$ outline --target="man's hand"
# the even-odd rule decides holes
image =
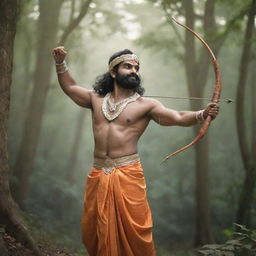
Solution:
[[[64,47],[63,46],[59,46],[59,47],[54,48],[52,51],[53,56],[56,63],[59,64],[63,62],[64,61],[67,54],[67,52],[66,52]]]
[[[212,120],[214,120],[218,114],[219,112],[219,105],[216,103],[210,103],[206,106],[208,107],[204,110],[203,115],[206,120],[207,116],[211,116]]]

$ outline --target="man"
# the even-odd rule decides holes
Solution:
[[[198,121],[202,121],[209,115],[214,119],[218,113],[219,106],[213,103],[209,104],[206,109],[198,111],[177,111],[166,108],[158,101],[143,97],[144,89],[140,86],[139,65],[139,58],[128,49],[113,54],[109,61],[108,72],[96,79],[93,90],[88,90],[77,85],[68,70],[65,60],[67,53],[63,47],[56,47],[53,51],[59,83],[65,93],[80,106],[91,109],[92,113],[94,139],[95,143],[94,154],[94,165],[87,177],[86,189],[84,199],[84,212],[82,220],[82,231],[83,241],[88,251],[91,256],[151,256],[156,255],[152,234],[152,220],[151,211],[147,200],[145,179],[137,151],[137,142],[151,120],[165,126],[194,126]]]

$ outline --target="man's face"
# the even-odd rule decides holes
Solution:
[[[125,61],[119,65],[117,73],[115,79],[118,85],[119,85],[123,88],[128,89],[135,89],[135,88],[140,86],[141,80],[138,74],[139,74],[139,65],[136,61],[132,60],[128,60],[130,61]]]

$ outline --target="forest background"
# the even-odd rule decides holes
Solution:
[[[14,49],[10,109],[8,127],[9,178],[12,195],[26,224],[34,235],[66,247],[74,248],[85,255],[81,240],[81,219],[86,178],[92,165],[94,145],[90,111],[74,104],[63,92],[58,84],[51,52],[54,47],[63,44],[68,52],[67,61],[71,73],[79,85],[90,89],[97,76],[106,72],[108,59],[114,52],[128,48],[140,57],[142,81],[148,95],[204,97],[211,98],[214,85],[214,73],[208,53],[199,41],[181,27],[170,21],[172,16],[192,28],[207,41],[218,59],[222,77],[222,98],[234,99],[233,103],[220,102],[220,114],[213,122],[206,136],[195,146],[160,165],[162,158],[191,141],[198,132],[200,125],[193,127],[163,127],[152,122],[140,140],[139,151],[144,169],[147,186],[147,193],[153,217],[154,227],[153,233],[159,255],[186,255],[195,247],[212,243],[223,243],[230,238],[235,228],[234,223],[238,223],[254,230],[256,223],[255,185],[256,175],[256,79],[255,0],[115,0],[22,0],[18,9],[17,26]],[[158,99],[167,107],[179,110],[200,110],[209,102],[201,100]]]

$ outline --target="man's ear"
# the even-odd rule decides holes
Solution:
[[[111,77],[114,78],[116,77],[116,72],[112,69],[110,72]]]

